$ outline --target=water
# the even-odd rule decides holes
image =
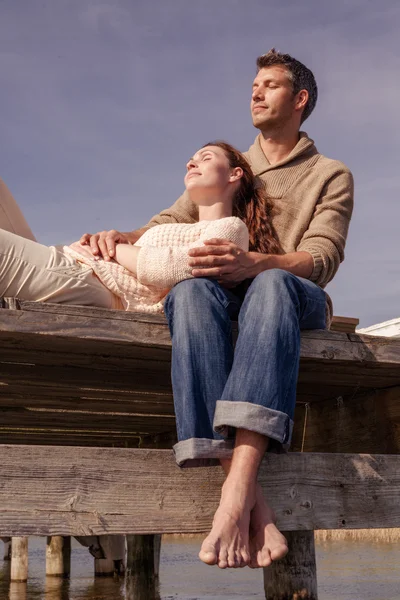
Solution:
[[[318,590],[320,600],[400,600],[400,544],[355,542],[329,542],[317,545]],[[247,569],[222,571],[202,564],[197,557],[200,541],[196,540],[169,540],[163,543],[160,573],[160,600],[264,600],[262,571]],[[45,577],[45,538],[29,538],[29,584],[13,584],[10,590],[7,578],[9,564],[0,562],[0,600],[126,600],[123,579],[93,579],[93,560],[86,549],[73,542],[71,573],[70,582]],[[135,597],[129,600],[140,600]]]

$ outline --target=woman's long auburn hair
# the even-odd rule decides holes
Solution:
[[[215,146],[221,148],[224,152],[231,168],[241,167],[243,173],[239,187],[234,198],[233,205],[233,215],[241,219],[247,226],[249,233],[249,249],[253,251],[269,254],[282,254],[282,250],[272,223],[271,212],[272,214],[272,205],[267,195],[262,181],[254,175],[249,164],[241,152],[228,143],[218,140],[206,144],[202,147]]]

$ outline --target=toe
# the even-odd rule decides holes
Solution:
[[[271,550],[271,559],[275,561],[275,560],[279,560],[283,558],[288,552],[288,546],[285,544],[280,544],[272,549]]]
[[[223,551],[220,551],[218,559],[218,567],[222,569],[226,569],[228,566],[228,556],[226,550],[221,550]]]
[[[211,565],[215,565],[218,560],[218,555],[215,547],[211,544],[205,541],[203,544],[199,553],[199,559],[206,564]]]
[[[230,551],[228,554],[228,567],[231,568],[232,568],[236,567],[236,556],[234,551]]]
[[[258,554],[257,561],[260,567],[269,567],[272,562],[271,556],[269,550],[265,548],[260,552]]]
[[[241,554],[241,565],[242,567],[246,566],[250,564],[251,558],[248,551],[246,549],[242,549]]]

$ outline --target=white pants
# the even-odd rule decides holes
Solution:
[[[23,300],[86,305],[107,308],[120,308],[119,299],[107,289],[93,273],[91,268],[77,262],[62,251],[53,246],[48,247],[38,243],[35,238],[20,209],[3,181],[0,178],[0,297],[14,297]]]
[[[37,242],[19,207],[4,183],[0,178],[0,297],[13,297],[24,300],[96,306],[106,308],[120,308],[120,300],[107,289],[93,273],[91,269],[79,263],[53,246],[47,247]],[[95,542],[100,545],[104,555],[115,560],[124,558],[125,548],[125,536],[101,536],[100,538],[86,537],[78,538],[82,545],[91,546]]]

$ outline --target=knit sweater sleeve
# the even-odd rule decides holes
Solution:
[[[138,255],[137,268],[137,277],[140,283],[159,288],[169,289],[182,280],[192,278],[192,268],[188,263],[189,259],[188,252],[190,248],[202,246],[206,240],[214,238],[227,239],[239,246],[244,250],[248,252],[249,242],[249,234],[246,226],[239,218],[231,217],[210,222],[196,241],[184,246],[165,246],[161,247],[149,246],[142,246]]]
[[[198,207],[190,200],[186,191],[185,191],[172,206],[162,211],[158,214],[152,217],[145,227],[148,229],[157,225],[168,223],[193,223],[198,221]]]
[[[324,288],[334,276],[340,264],[344,259],[344,250],[350,221],[353,209],[353,195],[354,187],[352,173],[342,164],[341,166],[325,185],[320,198],[315,208],[313,217],[297,248],[297,251],[308,251],[313,258],[314,266],[310,280]]]

